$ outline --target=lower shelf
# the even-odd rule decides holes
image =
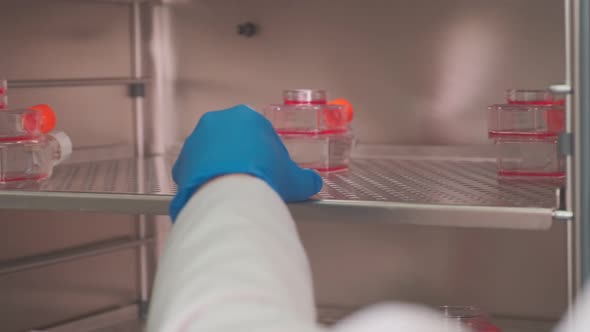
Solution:
[[[60,324],[48,327],[44,327],[30,331],[59,332],[139,332],[143,331],[144,323],[142,319],[140,319],[139,308],[135,303],[130,305],[116,308],[77,319]]]
[[[96,318],[92,317],[79,321],[75,326],[71,324],[57,327],[47,330],[47,332],[65,332],[69,331],[84,332],[142,332],[145,325],[144,321],[136,318],[116,321],[111,324],[104,322],[100,323]],[[527,320],[505,319],[498,318],[493,320],[495,324],[501,328],[502,332],[550,332],[556,322],[535,321]],[[318,320],[322,325],[329,326],[334,324],[351,313],[351,311],[339,308],[318,308]],[[86,329],[79,329],[85,325]]]
[[[546,229],[550,227],[559,203],[559,188],[555,184],[534,182],[500,183],[496,177],[494,162],[487,158],[473,157],[473,148],[453,149],[453,155],[444,154],[445,148],[437,148],[430,153],[423,147],[420,152],[380,154],[354,158],[349,172],[324,175],[324,189],[311,201],[288,205],[296,219],[335,222],[367,222],[402,223],[444,226],[508,228],[515,229]],[[137,159],[122,155],[116,148],[93,151],[78,151],[78,157],[71,162],[57,167],[51,179],[38,184],[29,184],[18,188],[0,191],[0,208],[9,209],[66,210],[144,214],[167,214],[168,205],[176,189],[171,177],[172,156],[161,156]],[[461,156],[461,151],[469,152]]]
[[[102,328],[100,329],[88,331],[89,332],[140,332],[144,331],[144,322],[140,320],[131,320],[133,321],[129,321],[118,324],[114,326]]]

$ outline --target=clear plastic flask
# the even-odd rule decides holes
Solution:
[[[272,104],[263,108],[263,113],[273,126],[283,141],[292,159],[303,167],[312,168],[321,172],[329,172],[342,171],[348,169],[351,151],[355,142],[355,138],[350,126],[352,119],[352,108],[349,103],[343,100],[327,101],[327,94],[324,90],[304,89],[293,89],[283,91],[283,104]]]
[[[4,186],[16,183],[20,183],[30,181],[38,181],[43,180],[51,176],[54,167],[70,156],[72,151],[72,143],[68,135],[62,132],[54,132],[49,134],[39,136],[35,138],[23,140],[8,140],[0,142],[0,185]]]
[[[0,142],[5,141],[9,141],[30,139],[49,132],[55,127],[56,119],[53,111],[48,105],[37,105],[27,109],[9,109],[0,111]]]
[[[442,331],[449,332],[502,332],[499,328],[491,323],[488,316],[479,307],[471,306],[443,306],[438,307],[446,319],[446,328],[442,329]]]

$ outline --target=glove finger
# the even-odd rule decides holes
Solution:
[[[293,163],[293,167],[291,170],[290,175],[289,188],[287,188],[287,192],[284,198],[287,202],[293,202],[306,200],[317,193],[322,189],[323,183],[321,176],[316,172],[310,169],[303,169]]]

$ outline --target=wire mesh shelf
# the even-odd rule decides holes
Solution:
[[[395,155],[376,158],[359,158],[353,159],[349,172],[324,175],[324,188],[312,201],[289,205],[296,218],[316,220],[362,222],[369,220],[392,223],[406,223],[451,226],[517,228],[528,229],[545,229],[551,226],[554,211],[559,207],[559,187],[552,183],[520,182],[504,183],[497,181],[494,162],[490,160],[446,157],[434,158],[420,158],[404,155]],[[79,158],[56,168],[51,180],[14,189],[0,191],[0,208],[16,208],[158,214],[166,214],[168,205],[177,188],[170,175],[175,156],[160,156],[145,158],[124,157],[107,148],[101,153],[93,153],[91,158]]]

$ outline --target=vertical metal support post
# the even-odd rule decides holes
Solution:
[[[149,300],[150,282],[149,273],[150,275],[148,256],[148,247],[146,243],[138,248],[139,252],[139,284],[140,292],[139,296],[140,300],[140,313],[143,317],[147,316],[148,309],[149,305]],[[141,241],[148,237],[147,232],[147,215],[138,215],[138,237]]]
[[[578,21],[576,38],[577,48],[575,64],[577,64],[576,77],[576,89],[574,106],[576,127],[574,131],[574,146],[575,150],[574,164],[576,180],[574,185],[576,186],[575,208],[574,212],[576,221],[578,244],[579,279],[578,284],[582,285],[590,275],[590,0],[578,0],[577,17]]]
[[[131,3],[131,16],[130,20],[131,40],[131,73],[133,78],[140,78],[144,75],[143,70],[144,63],[143,58],[144,46],[143,44],[141,2],[136,0]],[[135,153],[137,158],[141,158],[145,155],[144,112],[145,101],[143,96],[135,95],[132,100],[134,132]],[[148,257],[147,246],[143,245],[139,249],[139,285],[140,315],[146,315],[149,298],[149,280]],[[138,215],[138,239],[144,239],[147,237],[147,217],[144,215]],[[143,163],[139,160],[138,163],[138,184],[142,187],[145,179]]]
[[[150,108],[146,114],[146,148],[147,154],[164,154],[176,143],[180,140],[179,123],[180,114],[177,109],[176,104],[177,95],[175,90],[177,81],[176,56],[176,51],[173,24],[173,7],[165,2],[151,6],[150,20],[151,32],[149,43],[149,56],[150,72],[152,79],[150,86]]]
[[[566,248],[567,280],[567,297],[569,306],[573,305],[578,290],[576,270],[576,263],[575,238],[573,220],[566,224]],[[564,0],[565,21],[565,84],[571,88],[574,86],[573,77],[573,44],[574,17],[572,0]],[[574,184],[573,160],[573,156],[571,152],[566,157],[565,206],[566,210],[573,211]],[[574,124],[573,117],[573,103],[572,92],[566,95],[566,112],[565,117],[567,120],[565,129],[567,133],[572,133]]]
[[[131,71],[132,78],[138,79],[143,76],[143,51],[144,53],[142,30],[141,2],[136,0],[131,3],[131,17],[130,21],[131,27]],[[144,100],[143,96],[134,96],[132,100],[133,116],[133,125],[135,152],[136,156],[143,157],[145,153],[144,111]]]
[[[574,93],[567,98],[569,119],[568,128],[573,134],[574,153],[568,160],[568,185],[569,189],[568,208],[575,213],[571,233],[572,237],[571,242],[575,266],[573,270],[574,278],[574,286],[577,291],[590,275],[590,0],[571,0],[573,5],[571,9],[572,28],[571,37],[572,43],[570,56],[572,64],[569,77]]]

